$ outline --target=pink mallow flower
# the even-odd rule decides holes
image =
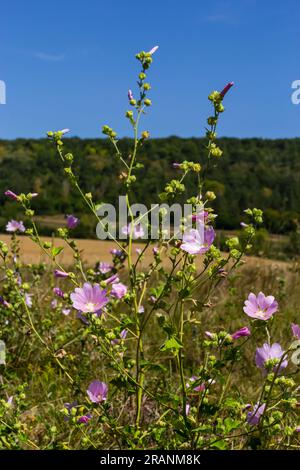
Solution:
[[[104,262],[100,262],[98,268],[98,269],[101,274],[105,274],[111,271],[113,267],[113,266],[108,263]]]
[[[10,233],[14,233],[18,231],[22,233],[23,232],[26,230],[24,225],[22,221],[17,221],[12,219],[12,220],[9,221],[6,226],[6,231]]]
[[[253,407],[253,410],[248,412],[246,420],[247,420],[248,424],[255,426],[259,424],[260,419],[264,412],[266,405],[267,404],[261,404],[261,406],[259,402]]]
[[[74,308],[79,311],[83,313],[94,313],[98,315],[98,316],[102,313],[103,307],[107,304],[109,300],[106,295],[106,290],[101,290],[98,284],[92,285],[89,283],[84,283],[83,288],[75,288],[75,290],[70,296]]]
[[[54,276],[58,278],[65,278],[69,277],[69,273],[68,273],[64,271],[59,270],[55,269],[57,270],[54,270]]]
[[[224,97],[234,84],[234,82],[229,82],[223,89],[220,93],[221,96]]]
[[[19,198],[19,196],[17,194],[10,190],[6,190],[4,193],[4,195],[8,197],[13,200],[18,200]]]
[[[157,45],[158,46],[154,46],[148,53],[151,55],[152,55],[158,50],[159,46]]]
[[[93,416],[89,413],[87,413],[87,414],[80,417],[79,417],[77,422],[80,424],[84,424],[87,425],[89,421],[92,417]]]
[[[291,325],[292,333],[294,337],[300,340],[300,326],[297,324],[292,323]]]
[[[122,233],[123,234],[129,236],[132,234],[133,239],[137,239],[142,238],[145,236],[145,232],[142,225],[138,223],[134,223],[133,225],[133,229],[132,230],[132,225],[131,223],[126,226],[122,227],[121,231]]]
[[[183,238],[183,242],[180,247],[184,251],[190,254],[203,254],[208,251],[214,240],[215,236],[215,232],[212,226],[206,226],[201,230],[191,229],[184,233]]]
[[[257,319],[263,320],[267,320],[271,318],[274,313],[278,310],[278,304],[273,295],[265,296],[261,291],[257,296],[253,293],[250,293],[247,300],[245,302],[243,309],[246,314],[250,317]]]
[[[282,369],[286,368],[288,364],[288,359],[284,358],[285,354],[281,347],[279,343],[275,343],[272,345],[267,344],[269,343],[264,343],[262,347],[256,349],[255,358],[255,362],[258,368],[262,370],[265,376],[271,367],[272,372],[277,372],[279,373]],[[268,367],[268,363],[271,365]]]
[[[112,284],[112,286],[111,295],[116,298],[120,299],[124,297],[127,293],[127,286],[119,282],[120,283],[116,283]]]
[[[96,380],[92,382],[91,382],[87,390],[87,394],[91,402],[96,403],[100,403],[106,400],[107,398],[108,389],[108,385],[106,383]]]
[[[247,337],[251,335],[251,332],[248,327],[243,327],[241,328],[231,335],[231,336],[233,340],[237,339],[241,337]]]
[[[68,228],[70,229],[74,229],[79,223],[79,219],[73,215],[67,215],[66,218],[66,223]]]
[[[64,292],[58,287],[54,287],[53,289],[53,293],[59,297],[63,298],[64,296]]]

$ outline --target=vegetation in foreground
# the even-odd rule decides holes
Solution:
[[[130,109],[125,113],[135,135],[130,153],[121,151],[116,132],[107,125],[102,128],[114,149],[130,215],[126,242],[115,241],[111,263],[100,262],[92,268],[82,263],[80,251],[71,235],[78,225],[78,216],[68,215],[65,226],[57,230],[63,246],[58,247],[41,239],[35,222],[33,204],[38,207],[40,196],[36,190],[27,194],[16,192],[18,188],[6,189],[4,195],[24,210],[26,221],[12,219],[6,223],[6,230],[12,234],[10,249],[4,242],[0,242],[1,274],[0,317],[1,321],[0,365],[1,369],[0,447],[7,449],[86,449],[90,448],[121,449],[153,448],[180,449],[299,449],[299,356],[300,328],[297,323],[299,296],[295,288],[299,275],[297,264],[283,271],[258,266],[256,270],[242,267],[244,254],[250,251],[257,229],[263,222],[262,211],[256,208],[244,210],[241,235],[225,240],[228,251],[225,255],[215,246],[215,192],[206,185],[208,172],[223,155],[216,139],[216,129],[220,115],[224,112],[223,101],[233,84],[229,84],[220,92],[213,91],[209,97],[214,113],[207,119],[206,144],[207,160],[202,164],[188,160],[173,162],[178,175],[160,190],[159,197],[163,202],[188,201],[193,207],[192,221],[200,224],[185,231],[182,240],[175,234],[166,241],[163,232],[155,243],[149,239],[133,260],[134,240],[142,237],[141,221],[130,210],[141,167],[139,156],[149,138],[148,131],[139,131],[140,119],[152,103],[147,94],[151,87],[147,78],[156,48],[137,54],[141,69],[138,78],[138,93],[128,92]],[[76,173],[73,154],[65,151],[63,139],[67,130],[47,133],[57,151],[70,185],[99,223],[103,224],[91,192],[84,192]],[[18,233],[24,233],[34,241],[51,261],[50,265],[38,264],[24,265],[19,248]],[[65,243],[73,250],[74,262],[73,266],[63,266],[58,262]],[[152,258],[148,266],[139,267],[145,251],[152,248]],[[186,193],[186,187],[196,189],[192,195]],[[195,268],[200,258],[203,267]]]

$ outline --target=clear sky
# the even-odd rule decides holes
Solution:
[[[5,81],[7,89],[7,105],[0,105],[0,138],[42,137],[49,129],[72,128],[72,135],[83,137],[99,137],[103,124],[110,124],[121,136],[130,135],[130,127],[123,115],[128,106],[127,97],[128,87],[134,90],[138,66],[134,54],[140,50],[148,50],[155,45],[159,45],[149,77],[152,86],[151,97],[153,105],[142,127],[150,131],[153,137],[176,135],[187,137],[202,135],[206,117],[210,111],[207,95],[212,89],[221,89],[226,82],[233,80],[235,85],[226,98],[226,112],[222,118],[218,135],[245,137],[289,137],[300,136],[300,106],[291,103],[291,83],[300,78],[300,27],[299,23],[300,3],[296,0],[130,0],[50,0],[0,0],[0,80]]]

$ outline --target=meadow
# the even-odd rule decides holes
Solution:
[[[18,187],[5,187],[5,213],[18,214],[18,219],[5,220],[6,234],[0,235],[0,449],[253,449],[300,449],[299,384],[300,346],[299,289],[300,266],[295,252],[286,258],[273,250],[269,259],[264,257],[263,212],[259,207],[244,207],[240,214],[227,207],[223,220],[239,220],[238,227],[229,227],[222,233],[216,231],[217,220],[222,219],[218,187],[206,183],[224,156],[215,132],[235,86],[230,82],[220,91],[213,91],[208,97],[212,111],[207,120],[203,160],[173,160],[170,179],[159,189],[157,198],[166,205],[159,210],[160,222],[166,217],[166,208],[178,202],[189,204],[192,210],[190,218],[180,220],[182,235],[173,227],[168,237],[160,226],[158,239],[151,238],[151,224],[134,212],[132,203],[136,201],[136,186],[147,188],[147,175],[140,157],[151,136],[140,123],[151,108],[149,70],[157,53],[157,46],[147,52],[142,51],[136,55],[139,66],[136,91],[128,90],[128,109],[125,116],[132,128],[133,137],[126,152],[120,148],[117,132],[108,125],[102,128],[115,159],[115,179],[126,199],[128,219],[122,230],[125,240],[111,235],[110,241],[77,239],[76,234],[82,221],[75,210],[53,218],[55,237],[42,237],[39,226],[45,223],[43,185],[22,193]],[[85,187],[84,171],[79,176],[76,155],[68,150],[68,129],[47,132],[49,142],[57,152],[54,173],[61,167],[68,184],[67,189],[76,195],[81,214],[84,209],[94,232],[97,224],[109,232],[106,219],[98,214],[103,202],[93,195],[93,188]],[[290,225],[294,225],[294,237],[297,232],[296,215],[287,211]],[[277,233],[272,242],[287,245],[291,238],[279,239]]]

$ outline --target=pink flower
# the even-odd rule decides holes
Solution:
[[[106,400],[107,398],[108,389],[108,385],[106,383],[96,380],[91,383],[90,384],[87,390],[87,394],[91,402],[96,403],[100,403]]]
[[[223,98],[234,84],[234,82],[229,82],[220,93],[220,94]]]
[[[271,318],[274,313],[278,310],[278,304],[274,297],[275,296],[266,296],[261,292],[256,296],[252,293],[249,294],[248,298],[245,302],[243,310],[249,316],[253,318],[263,320],[267,320]]]
[[[69,277],[69,273],[68,273],[64,271],[58,270],[56,269],[54,272],[54,276],[58,278],[65,278]]]
[[[185,233],[184,232],[183,238],[183,242],[180,247],[183,250],[190,254],[203,254],[208,251],[214,240],[215,236],[215,232],[212,226],[205,226],[203,229],[199,231],[195,229],[191,229]]]
[[[251,332],[248,327],[243,327],[241,328],[231,335],[231,336],[233,340],[237,339],[241,337],[247,337],[251,335]]]
[[[73,215],[67,215],[66,218],[67,227],[70,229],[74,229],[79,223],[79,219],[77,218]]]
[[[12,219],[12,220],[9,221],[6,226],[6,231],[10,233],[14,233],[18,231],[21,232],[25,232],[25,227],[22,221],[19,221],[21,222]]]
[[[122,250],[118,249],[111,249],[110,252],[113,256],[120,257],[122,254],[123,253]]]
[[[59,297],[63,298],[64,294],[64,292],[58,287],[54,287],[53,289],[53,293]]]
[[[194,385],[192,384],[197,381],[199,378],[200,377],[193,376],[191,377],[190,377],[188,382],[186,383],[186,387],[189,388],[189,387]],[[193,388],[193,390],[199,392],[204,391],[205,389],[205,385],[206,384],[202,383]]]
[[[89,421],[92,417],[93,416],[89,413],[87,413],[87,414],[80,417],[79,418],[77,422],[80,424],[88,424]]]
[[[102,313],[103,307],[107,304],[109,300],[106,295],[106,290],[101,290],[98,284],[92,285],[89,283],[84,283],[83,288],[75,288],[75,290],[70,296],[71,300],[73,304],[73,308],[83,313],[94,313],[98,315],[98,316]]]
[[[278,373],[283,369],[287,367],[288,363],[288,359],[282,359],[285,354],[281,347],[279,343],[275,343],[272,345],[267,344],[269,343],[264,343],[262,347],[256,349],[255,360],[256,364],[258,368],[262,369],[263,373],[266,374],[270,370],[268,367],[268,362],[271,361],[272,368],[272,372],[278,371]]]
[[[114,345],[118,344],[119,343],[126,338],[128,331],[125,329],[121,331],[120,335],[120,339],[116,338],[111,341],[111,344]]]
[[[111,295],[119,299],[123,298],[127,293],[127,286],[121,283],[113,283],[112,286]]]
[[[0,294],[0,304],[6,307],[10,306],[9,305],[9,304]]]
[[[129,101],[133,100],[134,98],[131,88],[130,90],[129,88],[128,93],[128,97]]]
[[[297,324],[292,323],[291,326],[292,332],[294,337],[300,340],[300,326]]]
[[[18,200],[19,198],[19,196],[15,193],[10,190],[6,190],[4,193],[4,195],[8,197],[13,200]]]
[[[130,236],[132,231],[132,236],[134,239],[143,238],[145,234],[144,230],[141,224],[137,223],[138,224],[134,223],[133,228],[132,230],[131,226],[132,228],[132,224],[131,223],[126,226],[122,227],[122,230],[121,230],[124,235]]]
[[[99,272],[102,274],[106,274],[111,271],[113,266],[108,263],[104,262],[100,262],[98,268]]]
[[[152,55],[158,50],[159,46],[155,46],[148,52],[151,56]]]
[[[72,309],[67,308],[63,308],[62,311],[63,315],[68,316],[70,314],[71,310]]]
[[[247,420],[248,424],[255,426],[259,424],[260,419],[264,412],[266,405],[267,404],[261,404],[261,406],[259,402],[254,406],[253,411],[249,411],[247,414]]]
[[[110,277],[103,281],[106,285],[117,283],[119,282],[119,278],[117,274],[115,274],[111,276]]]

